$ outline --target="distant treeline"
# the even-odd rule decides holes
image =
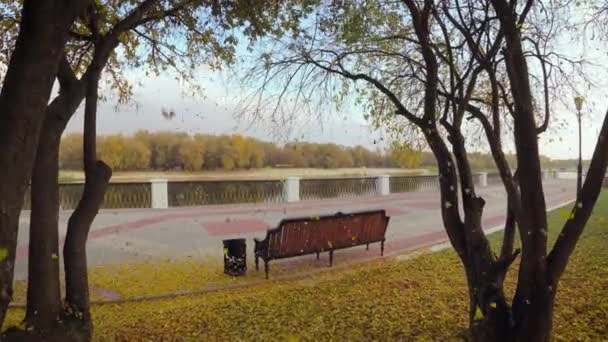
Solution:
[[[424,153],[412,149],[407,145],[395,143],[389,149],[372,151],[361,146],[347,147],[329,143],[325,144],[301,142],[287,144],[283,146],[240,135],[189,135],[184,133],[139,131],[133,135],[111,135],[99,136],[97,150],[99,158],[107,163],[115,170],[129,171],[134,170],[179,170],[192,171],[222,169],[227,170],[273,167],[330,168],[365,167],[395,167],[412,168],[419,167],[425,160]],[[62,139],[60,154],[60,168],[78,170],[82,168],[82,135],[76,133],[67,135]]]
[[[169,131],[157,132],[139,131],[132,135],[107,135],[98,137],[98,157],[118,171],[155,170],[183,170],[187,171],[248,169],[270,167],[329,168],[368,167],[427,168],[436,168],[435,160],[430,152],[415,150],[408,145],[395,142],[385,149],[370,150],[362,146],[348,147],[330,143],[325,144],[302,142],[290,143],[280,146],[276,144],[240,135],[207,135],[203,134],[191,135]],[[60,153],[60,168],[70,170],[82,170],[82,134],[74,133],[63,136]],[[469,153],[469,161],[474,170],[495,170],[494,161],[488,153]],[[541,157],[543,167],[571,167],[575,165],[573,160],[553,161],[546,157]],[[515,155],[507,155],[510,165],[516,165]]]

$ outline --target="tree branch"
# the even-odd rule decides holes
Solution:
[[[608,166],[608,113],[607,111],[603,123],[585,181],[582,187],[580,198],[572,210],[572,217],[567,221],[562,229],[548,258],[550,277],[554,284],[558,281],[566,266],[569,258],[573,251],[583,231],[601,191],[601,185],[606,174],[606,170]]]
[[[423,125],[423,121],[412,113],[406,108],[392,91],[387,88],[378,80],[366,74],[360,73],[354,74],[348,71],[338,62],[337,64],[340,70],[337,70],[326,66],[311,58],[307,57],[305,61],[314,65],[330,73],[334,73],[355,81],[358,80],[364,80],[372,85],[385,95],[386,95],[396,108],[396,114],[402,115],[414,123],[419,126]]]
[[[57,79],[59,83],[61,89],[68,89],[74,86],[78,81],[78,79],[75,74],[68,60],[66,55],[64,54],[60,60],[57,75]]]

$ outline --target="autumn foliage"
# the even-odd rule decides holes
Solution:
[[[175,170],[194,171],[220,169],[227,170],[279,167],[337,168],[356,167],[394,167],[413,168],[421,166],[432,166],[432,158],[423,158],[426,154],[403,144],[394,144],[386,150],[371,151],[361,146],[347,147],[331,143],[326,144],[302,142],[294,142],[280,145],[240,135],[189,135],[185,133],[139,131],[132,135],[123,135],[119,134],[100,136],[98,140],[98,156],[116,170],[128,171],[135,170]],[[82,169],[82,134],[75,133],[66,135],[62,140],[60,154],[60,167],[64,169]]]
[[[422,168],[435,168],[435,160],[430,152],[417,149],[407,143],[395,141],[384,149],[371,150],[362,146],[347,147],[331,143],[292,142],[282,145],[240,135],[211,135],[201,134],[191,135],[169,131],[151,132],[141,130],[132,135],[113,134],[98,137],[98,154],[116,171],[163,170],[181,170],[185,171],[253,169],[267,167],[330,168],[367,167]],[[82,167],[82,133],[72,133],[64,136],[61,143],[60,158],[60,168],[79,171]],[[470,152],[470,164],[474,170],[495,170],[493,158],[488,153]],[[572,167],[576,163],[571,160],[553,160],[541,155],[541,161],[544,168]],[[516,166],[515,156],[507,154],[507,159]]]

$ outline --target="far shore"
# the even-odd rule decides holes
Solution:
[[[316,178],[326,178],[359,177],[367,176],[388,175],[396,176],[403,175],[417,175],[434,174],[434,170],[424,169],[377,168],[347,168],[327,169],[305,168],[261,168],[263,169],[239,170],[231,171],[219,170],[194,172],[176,171],[124,171],[114,172],[112,178],[112,182],[135,182],[148,181],[152,179],[162,178],[170,180],[268,180],[283,179],[287,177]],[[84,173],[80,171],[61,170],[60,175],[60,180],[62,183],[79,182],[84,180]]]

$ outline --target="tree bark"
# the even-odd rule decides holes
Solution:
[[[69,120],[81,102],[84,97],[84,89],[74,75],[68,62],[64,57],[59,66],[58,75],[61,86],[59,95],[47,107],[45,118],[39,140],[39,144],[33,171],[31,189],[32,198],[31,211],[28,273],[27,306],[25,322],[35,331],[44,334],[55,326],[62,308],[61,301],[59,274],[58,217],[59,211],[58,158],[61,136],[66,127]]]
[[[98,31],[93,60],[80,80],[75,75],[67,59],[64,56],[59,65],[57,76],[60,86],[60,93],[47,108],[44,124],[39,143],[40,152],[37,157],[34,173],[36,180],[32,185],[32,193],[35,198],[32,203],[32,220],[30,230],[31,234],[28,282],[28,301],[26,321],[34,331],[43,333],[51,328],[57,321],[57,306],[60,301],[59,289],[58,259],[58,186],[57,181],[60,138],[70,119],[86,95],[86,90],[92,84],[95,94],[90,94],[85,115],[88,119],[85,130],[90,136],[85,138],[85,143],[90,145],[93,141],[93,152],[88,151],[87,156],[94,156],[95,116],[98,80],[109,57],[119,43],[119,35],[136,24],[156,0],[147,0],[117,24],[107,36],[100,36]],[[86,171],[87,181],[85,185],[86,201],[74,215],[66,243],[73,247],[72,260],[66,260],[66,269],[70,279],[86,279],[86,266],[83,273],[79,271],[86,262],[86,258],[79,262],[74,260],[82,256],[86,257],[84,246],[78,247],[82,239],[75,231],[87,231],[102,201],[105,190],[100,188],[98,183],[107,184],[109,169],[105,164],[89,160],[87,165],[94,165]],[[78,339],[90,339],[90,321],[88,317],[88,286],[68,286],[68,298],[75,302],[80,302],[79,298],[86,298],[86,324],[77,324],[56,333],[63,337],[67,333]],[[67,312],[79,312],[67,304]],[[72,289],[86,288],[86,291]],[[49,249],[51,257],[47,256]]]
[[[518,178],[521,201],[521,212],[517,216],[518,226],[522,243],[522,253],[517,287],[513,302],[514,323],[516,328],[516,341],[548,341],[551,337],[554,290],[548,280],[547,245],[547,230],[546,207],[541,176],[537,131],[534,115],[533,99],[529,81],[527,62],[523,52],[521,33],[519,28],[524,17],[517,18],[506,0],[491,0],[492,4],[500,21],[505,34],[506,49],[504,49],[506,67],[514,103],[513,121],[518,167]],[[526,5],[527,9],[533,3],[529,0]]]
[[[12,296],[12,286],[19,217],[35,157],[39,133],[42,126],[43,118],[57,70],[57,65],[67,39],[70,26],[85,1],[71,0],[61,0],[36,1],[26,0],[23,5],[19,34],[10,60],[0,96],[0,164],[4,169],[3,177],[0,177],[0,253],[3,257],[0,261],[0,322],[4,321],[5,313]]]
[[[32,178],[30,229],[27,300],[27,307],[25,320],[28,327],[33,327],[34,331],[44,336],[55,326],[62,308],[59,279],[58,224],[59,198],[57,179],[58,179],[58,149],[61,136],[43,129],[34,167]]]
[[[66,292],[65,305],[67,318],[78,323],[82,329],[90,335],[92,327],[90,312],[88,278],[86,248],[86,243],[90,227],[102,204],[107,186],[111,177],[111,168],[99,160],[93,168],[87,171],[83,195],[76,209],[69,220],[67,233],[63,251],[65,271]]]
[[[70,218],[64,248],[64,254],[66,289],[65,307],[68,324],[73,324],[73,330],[78,332],[84,340],[89,339],[92,334],[92,322],[90,316],[90,310],[86,247],[86,242],[91,225],[103,202],[104,196],[112,173],[110,167],[103,162],[96,160],[96,132],[95,123],[96,119],[98,78],[92,78],[87,85],[85,108],[84,151],[85,185],[82,197],[76,209]]]

